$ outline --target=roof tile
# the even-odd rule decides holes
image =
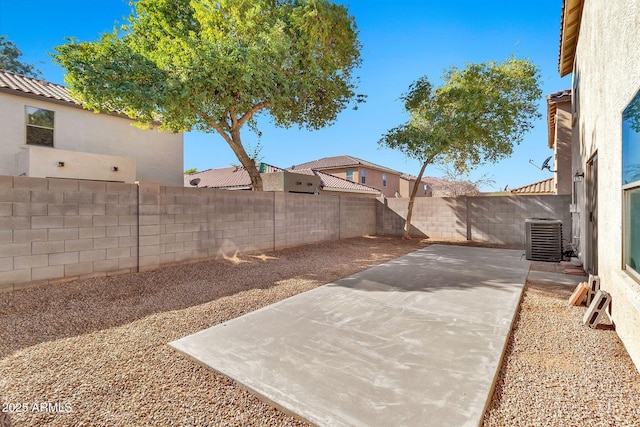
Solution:
[[[228,167],[222,168],[211,169],[184,176],[185,186],[191,186],[190,182],[196,178],[201,179],[196,186],[200,187],[234,189],[246,189],[251,187],[251,183],[250,178],[246,170],[241,167]],[[296,169],[291,173],[296,173],[308,175],[315,175],[320,178],[322,187],[328,191],[348,191],[371,194],[379,194],[380,191],[371,187],[343,179],[320,171],[309,169]],[[270,172],[275,172],[283,170],[275,167],[270,167]]]
[[[232,166],[223,168],[210,169],[185,176],[185,186],[189,186],[191,181],[195,179],[200,179],[196,187],[219,188],[231,188],[242,189],[251,187],[251,181],[249,175],[244,168]]]
[[[511,190],[511,193],[518,194],[555,194],[554,183],[554,178],[549,178],[544,180],[517,188]]]
[[[42,80],[3,70],[0,70],[0,89],[6,89],[24,93],[67,102],[78,105],[71,96],[68,89],[64,86],[52,83]]]

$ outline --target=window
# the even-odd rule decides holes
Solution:
[[[364,170],[361,170],[360,180],[361,184],[365,184],[366,182],[366,170],[362,169]]]
[[[387,186],[387,178],[386,174],[383,174],[382,177],[382,186],[385,187]]]
[[[631,271],[635,274],[636,279],[640,280],[640,233],[640,93],[639,91],[623,112],[622,131],[622,184],[624,209],[623,214],[624,225],[623,230],[623,257],[626,270]]]
[[[27,106],[25,107],[26,115],[26,144],[54,147],[54,112],[49,110]]]
[[[347,169],[346,172],[346,179],[350,181],[353,181],[353,169]]]

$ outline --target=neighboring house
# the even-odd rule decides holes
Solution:
[[[127,182],[142,181],[156,182],[164,185],[181,186],[183,181],[183,135],[152,130],[143,130],[131,124],[135,122],[121,115],[101,113],[97,114],[84,109],[72,99],[66,87],[6,71],[0,70],[0,128],[2,132],[0,148],[0,175],[67,178]]]
[[[571,100],[571,89],[568,89],[547,95],[548,144],[549,148],[554,149],[554,193],[559,195],[572,194],[573,183],[571,166],[572,162],[572,123]]]
[[[559,63],[560,76],[572,74],[573,87],[571,116],[572,130],[572,176],[575,183],[572,211],[573,225],[572,236],[586,271],[599,276],[601,288],[611,295],[610,314],[617,332],[636,365],[640,369],[640,48],[640,2],[636,0],[603,1],[599,0],[563,0]]]
[[[373,197],[379,196],[381,192],[376,189],[350,181],[319,171],[308,169],[297,169],[293,171],[281,169],[261,162],[260,168],[264,191],[282,191],[296,193],[302,193],[341,192]],[[205,188],[215,188],[231,190],[251,190],[251,183],[249,175],[240,165],[231,167],[210,169],[184,176],[184,185]]]
[[[567,195],[573,193],[574,182],[572,168],[572,118],[571,103],[572,93],[571,88],[547,95],[548,147],[554,150],[553,170],[549,169],[554,175],[553,177],[510,190],[511,194],[522,195],[533,195],[550,194]]]
[[[556,194],[555,185],[555,178],[550,178],[510,190],[511,193],[517,195],[549,195]]]
[[[402,173],[400,177],[400,188],[399,192],[398,197],[403,197],[408,198],[411,194],[417,181],[417,177],[406,173]],[[424,177],[421,181],[420,186],[416,194],[417,197],[431,197],[433,194],[433,190],[425,180]]]
[[[385,197],[396,197],[399,192],[402,198],[410,195],[400,193],[400,182],[401,172],[396,171],[352,156],[343,155],[341,156],[328,157],[294,166],[288,169],[291,171],[310,169],[327,173],[334,176],[350,181],[378,189]]]

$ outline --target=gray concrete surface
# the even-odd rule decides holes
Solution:
[[[588,276],[576,275],[565,274],[561,273],[545,272],[541,271],[530,271],[527,279],[533,282],[553,284],[559,284],[571,286],[577,286],[581,282],[585,282],[588,280]]]
[[[238,382],[268,402],[303,419],[322,426],[477,426],[481,422],[485,406],[490,396],[511,325],[523,290],[530,263],[522,258],[522,251],[440,245],[434,245],[308,292],[293,297],[171,343],[174,348]]]

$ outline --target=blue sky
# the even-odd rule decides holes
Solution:
[[[342,112],[334,125],[318,131],[274,128],[266,115],[259,118],[263,161],[283,168],[324,157],[347,154],[415,175],[420,170],[418,162],[405,159],[400,153],[379,147],[377,141],[385,131],[404,122],[406,118],[399,97],[414,80],[424,75],[437,84],[442,71],[452,65],[463,66],[468,62],[501,61],[512,55],[529,59],[541,68],[544,95],[571,87],[570,77],[560,78],[557,70],[561,8],[562,0],[515,1],[511,0],[406,1],[342,0],[356,20],[363,46],[359,93],[368,95],[367,102],[356,111],[349,109]],[[128,0],[0,0],[0,35],[4,34],[20,48],[25,62],[34,63],[42,71],[44,79],[63,84],[64,70],[52,63],[48,54],[67,37],[75,37],[83,41],[95,40],[99,35],[112,29],[116,21],[123,22],[129,13]],[[552,152],[547,146],[546,103],[543,97],[539,103],[543,116],[521,145],[515,147],[513,156],[499,163],[482,166],[472,173],[473,179],[487,173],[496,183],[482,190],[513,188],[550,177],[549,171],[540,171],[529,163],[530,158],[539,166]],[[201,170],[239,163],[219,134],[185,133],[184,167]],[[255,146],[258,138],[247,129],[242,136],[246,145]],[[432,166],[426,170],[426,175],[441,176],[441,171]]]

